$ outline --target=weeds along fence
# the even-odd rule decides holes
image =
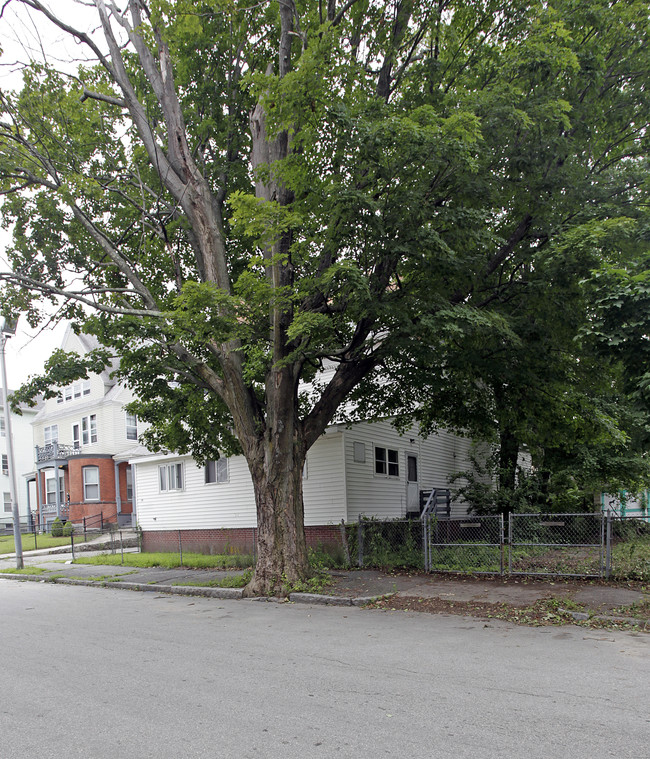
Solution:
[[[468,516],[460,518],[433,517],[425,521],[425,550],[424,563],[426,571],[502,574],[504,569],[504,553],[505,545],[504,522],[502,514],[494,516]]]
[[[649,517],[639,518],[635,515],[620,515],[612,512],[606,524],[606,575],[616,578],[650,581],[650,521]]]
[[[650,580],[650,522],[633,517],[620,517],[612,513],[574,513],[570,514],[513,514],[506,520],[501,516],[428,517],[423,520],[396,520],[384,521],[362,518],[356,523],[346,525],[345,534],[350,565],[365,568],[372,567],[386,569],[415,568],[433,572],[511,575],[578,577],[609,577]]]

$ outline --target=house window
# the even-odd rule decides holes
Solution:
[[[133,475],[131,466],[127,466],[126,471],[126,500],[129,502],[133,502]]]
[[[45,445],[49,445],[58,441],[58,425],[52,425],[44,427],[44,441]]]
[[[46,503],[50,505],[56,504],[56,476],[51,476],[46,478]],[[62,473],[59,477],[59,503],[63,504],[65,500],[65,487]]]
[[[3,493],[4,509],[4,513],[12,513],[12,508],[11,495],[8,491]]]
[[[81,424],[77,423],[73,424],[72,428],[73,448],[77,449],[81,448],[80,425]]]
[[[375,449],[375,474],[386,475],[390,477],[399,477],[398,451],[376,446]]]
[[[229,477],[228,464],[228,458],[222,457],[214,461],[210,461],[206,462],[205,473],[205,483],[221,483],[228,482]]]
[[[84,501],[100,501],[99,478],[99,467],[95,466],[87,466],[82,468],[83,474],[83,479]]]
[[[82,397],[90,394],[90,380],[83,380],[66,387],[63,390],[63,395],[59,395],[57,399],[57,403],[68,402],[74,399],[78,399]]]
[[[159,479],[160,491],[183,490],[183,474],[182,463],[177,463],[175,464],[171,464],[161,465],[159,468]]]
[[[8,461],[8,457],[6,454],[2,454],[1,458],[2,474],[6,476],[8,476],[9,472]]]
[[[137,422],[137,418],[135,414],[126,413],[126,438],[129,440],[138,440]]]
[[[93,414],[86,417],[83,417],[81,421],[81,428],[82,444],[86,445],[89,443],[96,443],[98,439],[97,430],[97,423],[96,414]]]
[[[6,437],[5,419],[4,415],[0,415],[0,437]]]

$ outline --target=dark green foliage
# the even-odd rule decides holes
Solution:
[[[51,533],[52,537],[63,537],[63,532],[64,526],[60,518],[56,517],[51,526]]]

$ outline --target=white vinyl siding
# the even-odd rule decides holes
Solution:
[[[243,456],[228,457],[228,480],[216,486],[205,486],[205,467],[198,467],[190,457],[174,458],[170,456],[170,464],[183,462],[184,470],[184,491],[165,492],[160,490],[159,477],[160,459],[149,461],[145,458],[132,461],[137,485],[135,496],[139,524],[146,530],[187,529],[209,529],[251,527],[256,526],[256,513],[254,493],[250,472]],[[345,488],[342,473],[342,434],[335,432],[321,437],[308,454],[309,479],[304,480],[305,520],[306,525],[337,524],[345,517]]]
[[[469,469],[471,465],[469,455],[472,443],[470,439],[457,436],[449,432],[442,430],[424,439],[419,437],[417,428],[413,427],[401,436],[388,420],[374,423],[362,422],[354,425],[345,431],[347,499],[347,521],[356,521],[360,515],[382,519],[393,519],[405,516],[407,509],[407,458],[409,453],[417,457],[419,488],[424,491],[434,487],[449,488],[449,478],[458,472]],[[377,447],[397,451],[398,476],[380,475],[375,472]],[[466,505],[454,501],[451,514],[463,516],[466,512]],[[362,443],[365,448],[365,461],[358,461]],[[388,468],[388,453],[385,460]]]

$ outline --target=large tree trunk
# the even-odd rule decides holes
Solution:
[[[253,578],[244,591],[244,596],[273,595],[283,595],[298,582],[306,579],[310,574],[305,538],[301,459],[278,447],[267,449],[264,461],[249,463],[254,484],[258,523],[257,530],[257,561]]]

